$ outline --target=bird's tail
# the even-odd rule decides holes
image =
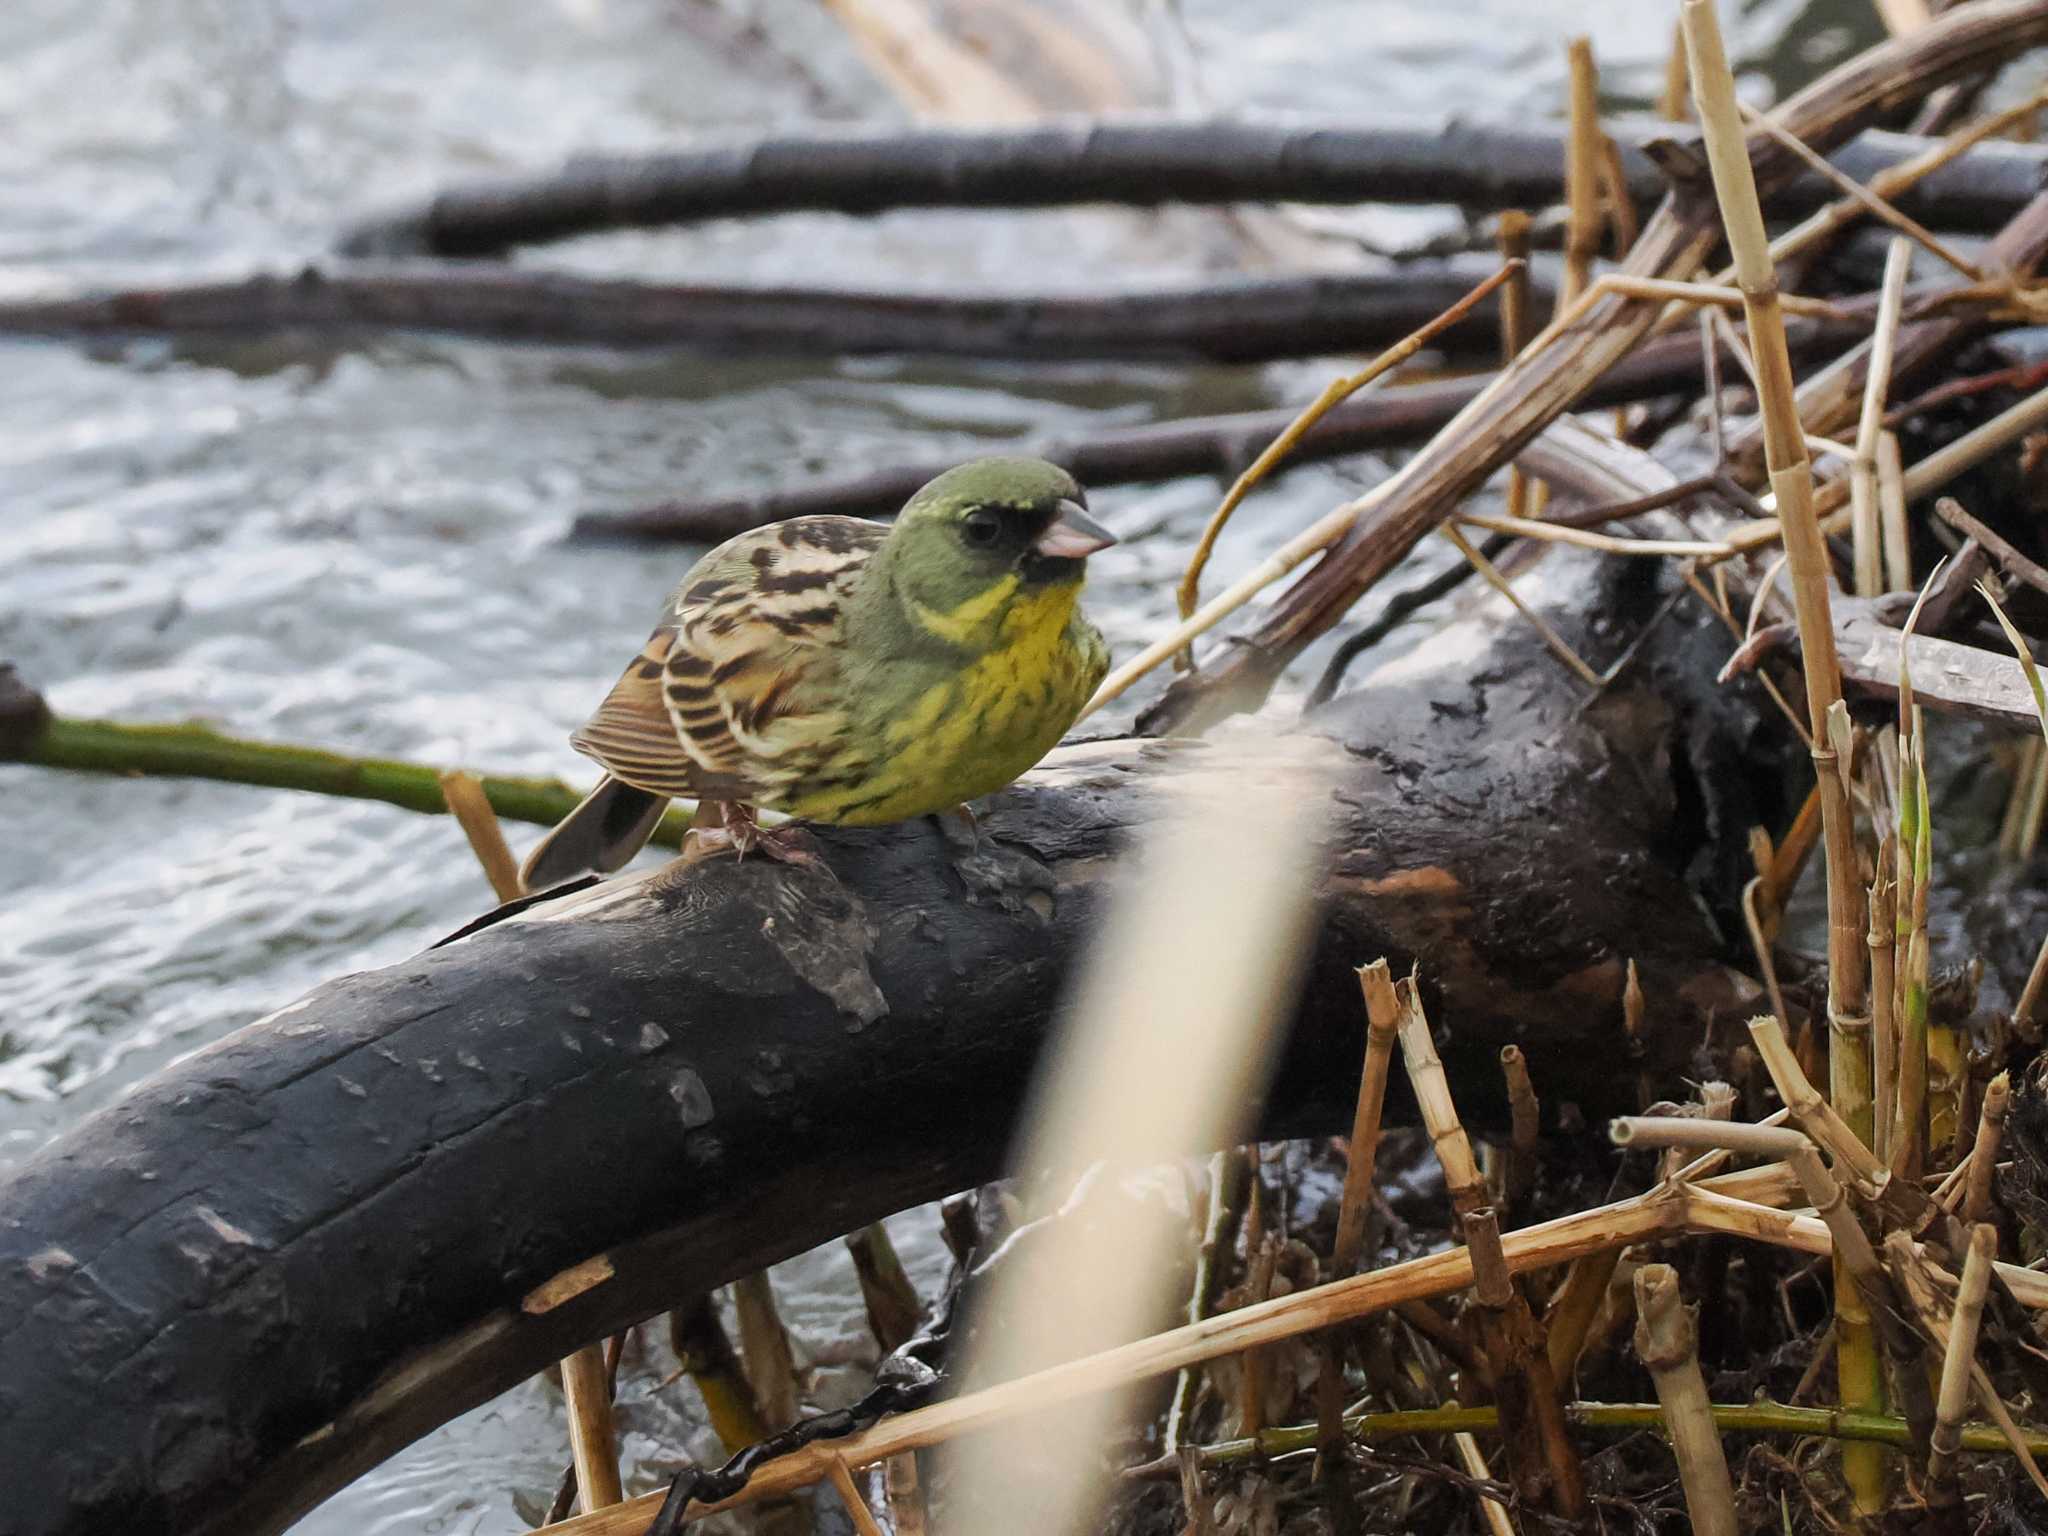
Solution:
[[[528,891],[538,891],[591,871],[608,873],[622,867],[647,843],[668,803],[668,798],[633,786],[607,775],[569,814],[542,838],[523,862],[521,878]]]

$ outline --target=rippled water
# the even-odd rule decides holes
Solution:
[[[200,717],[247,735],[496,769],[583,774],[565,739],[639,638],[689,552],[564,545],[572,514],[702,488],[760,485],[946,446],[968,452],[1025,435],[1306,399],[1327,370],[1308,365],[1260,369],[789,362],[385,339],[335,349],[293,342],[82,347],[0,341],[0,650],[64,712],[152,721]],[[454,177],[539,166],[579,149],[630,149],[831,113],[884,120],[900,115],[818,7],[796,0],[748,6],[801,64],[736,60],[691,19],[710,0],[568,0],[511,7],[477,0],[15,0],[0,8],[0,289],[286,263],[316,254],[341,216]],[[0,768],[0,1168],[160,1065],[342,971],[390,962],[447,931],[487,903],[483,880],[454,825],[374,805],[215,785],[94,779]],[[1669,9],[1632,0],[1322,1],[1280,7],[1187,0],[1186,29],[1202,68],[1181,99],[1214,107],[1367,113],[1549,114],[1560,97],[1564,32],[1593,34],[1613,106],[1654,95],[1669,40]],[[1149,215],[1094,212],[785,219],[597,240],[527,258],[613,271],[1030,285],[1191,273],[1220,247]],[[445,1429],[329,1504],[303,1530],[510,1533],[552,1486],[565,1445],[556,1399],[535,1383]],[[1095,503],[1129,541],[1097,560],[1090,604],[1124,654],[1163,623],[1186,539],[1218,489],[1192,480],[1102,492]],[[1873,34],[1862,0],[1745,6],[1737,37],[1768,80],[1801,79]],[[865,1344],[843,1258],[831,1250],[782,1268],[776,1277],[801,1349],[827,1365],[859,1360]],[[1218,562],[1222,579],[1330,504],[1367,466],[1305,471],[1257,498]],[[628,1459],[648,1478],[695,1442],[683,1408],[657,1405],[652,1370],[628,1373]],[[928,1289],[942,1268],[928,1226],[905,1218],[898,1233]],[[1441,217],[1404,211],[1379,221],[1393,239],[1436,227]],[[826,1368],[813,1385],[828,1398],[856,1378]]]

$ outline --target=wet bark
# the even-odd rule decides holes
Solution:
[[[870,214],[901,207],[1038,207],[1096,202],[1144,206],[1249,202],[1457,204],[1471,209],[1536,208],[1561,200],[1565,148],[1562,124],[1257,122],[1224,119],[1181,121],[1059,121],[1018,129],[934,128],[909,131],[796,133],[640,156],[585,156],[546,174],[448,188],[422,203],[365,218],[337,241],[342,254],[481,256],[599,231],[801,211]],[[2043,146],[1986,142],[1907,193],[1898,205],[1929,226],[1982,231],[1996,229],[2037,190],[2048,156]],[[1620,144],[1630,192],[1641,203],[1653,202],[1666,188],[1643,143],[1686,130],[1671,124],[1623,120],[1605,125]],[[1933,140],[1870,131],[1835,153],[1836,164],[1859,182],[1926,149]],[[1839,195],[1824,179],[1802,173],[1773,195],[1773,210],[1804,214]]]
[[[931,823],[820,835],[835,879],[758,860],[703,864],[549,900],[387,969],[345,977],[171,1067],[49,1145],[0,1185],[0,1443],[7,1451],[5,1530],[23,1536],[271,1533],[384,1456],[588,1341],[757,1267],[997,1172],[1068,973],[1098,931],[1120,848],[1151,812],[1158,782],[1219,748],[1124,739],[1070,746],[985,806],[983,853],[960,864]],[[1638,1076],[1679,1073],[1707,1029],[1736,1027],[1750,994],[1724,967],[1712,912],[1731,912],[1736,878],[1705,853],[1783,815],[1779,757],[1751,699],[1712,684],[1723,641],[1667,615],[1648,567],[1563,553],[1525,581],[1596,667],[1652,628],[1621,680],[1594,701],[1522,625],[1489,610],[1311,719],[1341,750],[1312,960],[1262,1122],[1268,1137],[1341,1130],[1364,1033],[1353,967],[1377,957],[1422,965],[1460,1099],[1477,1125],[1500,1116],[1499,1046],[1521,1043],[1547,1106],[1573,1102],[1589,1117],[1635,1105]],[[1652,1001],[1644,1057],[1624,1048],[1620,992],[1632,958]]]
[[[1246,362],[1384,348],[1432,320],[1470,291],[1478,269],[1427,265],[1381,274],[1331,273],[1080,291],[926,291],[641,281],[462,263],[352,263],[274,275],[0,301],[0,334],[162,336],[191,340],[297,333],[324,337],[396,330],[437,332],[497,340],[813,356],[895,354],[1026,360],[1090,358]],[[1435,350],[1469,358],[1497,354],[1497,323],[1489,306],[1445,333]]]

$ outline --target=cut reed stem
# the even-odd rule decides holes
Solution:
[[[1633,1277],[1638,1319],[1635,1335],[1636,1352],[1652,1375],[1679,1471],[1692,1530],[1700,1536],[1735,1536],[1738,1530],[1732,1481],[1697,1354],[1694,1324],[1681,1298],[1676,1271],[1669,1264],[1645,1264]]]
[[[1961,1425],[1971,1397],[1977,1341],[1995,1256],[1996,1232],[1988,1223],[1973,1228],[1955,1301],[1942,1366],[1927,1474],[1930,1503],[1938,1508],[1959,1503],[1961,1494],[1956,1484],[1956,1459],[1961,1447]]]
[[[561,1376],[568,1419],[579,1510],[589,1513],[618,1504],[624,1498],[617,1461],[609,1378],[602,1345],[592,1344],[579,1349],[562,1361]]]
[[[2010,1097],[2009,1073],[2001,1071],[1987,1083],[1980,1111],[1978,1129],[1970,1155],[1960,1215],[1964,1224],[1972,1226],[1990,1220],[1993,1213],[1993,1183]]]

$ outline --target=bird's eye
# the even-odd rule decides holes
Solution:
[[[1002,535],[1002,523],[997,514],[987,509],[974,509],[966,515],[962,523],[962,537],[971,548],[984,549],[994,546]]]

